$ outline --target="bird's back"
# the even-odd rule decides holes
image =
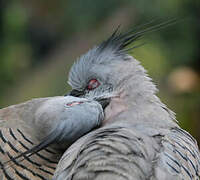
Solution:
[[[134,126],[122,126],[113,125],[99,129],[87,135],[74,144],[73,144],[71,148],[66,151],[59,163],[53,179],[62,180],[80,180],[84,179],[91,180],[126,180],[163,179],[198,179],[200,171],[200,158],[198,148],[195,140],[186,132],[179,128],[167,129],[157,129],[140,125]]]

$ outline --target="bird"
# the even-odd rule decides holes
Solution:
[[[174,23],[174,21],[169,20],[158,23],[154,21],[143,25],[124,33],[119,32],[119,27],[114,31],[111,36],[101,43],[95,46],[76,60],[70,69],[68,82],[72,89],[68,95],[90,99],[110,99],[104,110],[105,117],[100,127],[90,132],[83,136],[71,145],[65,152],[60,159],[52,180],[173,180],[198,180],[200,176],[200,154],[197,142],[189,133],[180,127],[176,118],[175,113],[164,104],[157,95],[158,90],[155,84],[139,61],[129,54],[130,50],[136,48],[137,40],[143,38],[145,34],[162,28]]]
[[[52,179],[57,163],[63,152],[65,150],[75,141],[84,134],[98,127],[101,123],[104,117],[102,106],[96,101],[70,96],[55,96],[57,97],[37,98],[33,99],[20,104],[9,106],[0,110],[0,180],[8,179],[9,180],[48,180]]]

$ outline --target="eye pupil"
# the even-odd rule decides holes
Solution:
[[[100,85],[99,81],[95,79],[93,79],[89,81],[87,88],[88,90],[92,90],[96,88]]]

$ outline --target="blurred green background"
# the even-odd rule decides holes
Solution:
[[[41,97],[63,95],[70,89],[67,83],[67,72],[72,64],[82,53],[86,52],[89,48],[107,38],[120,23],[122,31],[128,31],[137,25],[142,24],[156,18],[165,20],[171,18],[175,18],[182,19],[176,24],[146,36],[144,40],[147,44],[139,48],[133,50],[131,54],[140,61],[148,71],[160,90],[159,96],[171,109],[177,113],[177,118],[181,126],[187,130],[200,142],[200,126],[199,122],[200,112],[200,0],[154,0],[152,1],[138,0],[53,0],[44,1],[38,0],[20,1],[14,0],[8,1],[4,0],[0,0],[0,108],[36,97]]]

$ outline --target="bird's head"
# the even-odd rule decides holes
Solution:
[[[80,57],[74,64],[71,69],[69,73],[69,78],[68,82],[72,88],[72,91],[68,94],[75,96],[98,100],[106,107],[110,101],[112,107],[112,113],[116,112],[117,113],[121,112],[133,103],[137,103],[143,99],[145,99],[154,96],[156,89],[155,85],[152,83],[151,78],[148,77],[145,70],[138,61],[128,54],[129,50],[138,47],[133,43],[137,40],[141,37],[147,32],[159,29],[161,27],[166,26],[169,22],[159,24],[155,25],[147,27],[141,30],[141,28],[122,34],[118,33],[118,28],[107,40],[103,41],[100,45],[96,46]],[[133,44],[132,48],[128,45]],[[115,100],[115,104],[111,102]]]

